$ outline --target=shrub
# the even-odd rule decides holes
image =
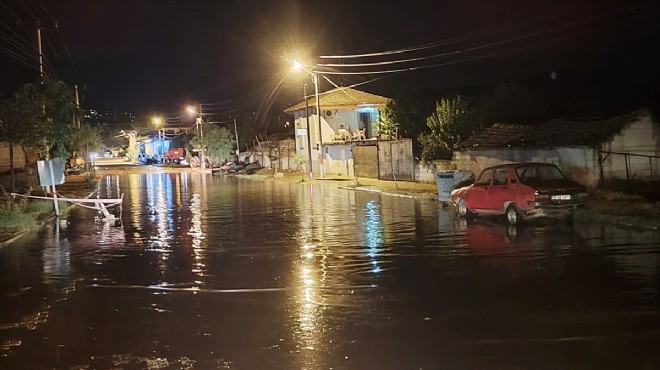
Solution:
[[[31,215],[22,212],[16,204],[10,208],[4,208],[0,209],[0,227],[13,228],[28,229],[33,229],[37,227],[37,223],[35,219]]]

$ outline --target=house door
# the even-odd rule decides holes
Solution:
[[[371,122],[372,124],[371,118],[371,114],[368,112],[360,112],[359,115],[359,127],[360,129],[365,128],[365,132],[366,138],[369,138],[373,136],[371,130],[372,132]]]

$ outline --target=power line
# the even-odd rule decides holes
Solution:
[[[359,72],[316,72],[320,74],[339,75],[358,75],[381,74],[392,74],[432,68],[476,60],[483,59],[499,55],[518,51],[545,44],[559,41],[570,38],[570,36],[563,36],[554,39],[542,41],[534,44],[525,45],[511,49],[502,51],[493,52],[485,54],[446,62],[423,66],[412,67],[393,70],[383,71]],[[592,32],[594,29],[584,32]]]
[[[595,20],[607,17],[616,13],[610,12],[593,17],[549,29],[507,39],[463,49],[458,51],[450,52],[453,54],[464,53],[483,49],[495,46],[503,45],[522,40],[568,28],[570,28],[592,22]],[[321,71],[316,72],[320,74],[333,75],[359,75],[382,74],[396,73],[416,70],[452,64],[462,61],[481,59],[481,55],[469,58],[461,59],[457,61],[451,61],[444,63],[440,63],[424,66],[415,66],[390,70],[351,72]],[[542,41],[539,43],[503,51],[504,54],[512,51],[524,49],[546,43]],[[646,3],[625,9],[624,11],[628,11],[649,5],[651,3]],[[424,57],[422,59],[428,59],[440,56],[445,56],[449,53],[439,55]],[[486,54],[484,56],[490,56],[497,55],[497,52]],[[559,39],[565,39],[574,36],[568,35]],[[583,33],[595,31],[593,27],[591,30],[584,31]],[[355,65],[340,65],[339,66],[355,67]]]
[[[465,35],[457,36],[442,40],[417,46],[377,52],[361,54],[345,55],[329,55],[321,56],[318,58],[327,59],[338,59],[357,58],[392,55],[416,51],[434,48],[439,46],[448,45],[496,33],[500,33],[543,21],[559,17],[559,16],[571,13],[574,9],[562,11],[562,12],[551,17],[538,18],[527,22],[512,24],[512,23],[491,28],[475,32]],[[577,6],[574,8],[578,8],[581,6]]]
[[[344,64],[316,64],[321,67],[364,67],[386,65],[399,64],[425,60],[448,56],[487,48],[506,44],[566,29],[575,27],[617,14],[620,12],[610,12],[578,21],[547,29],[511,38],[490,43],[434,55],[397,60],[368,63]],[[645,3],[622,10],[627,11],[646,6],[652,3]]]
[[[38,69],[36,65],[31,64],[23,57],[14,53],[14,52],[0,45],[0,50],[12,58],[25,65],[31,68]]]
[[[34,56],[34,52],[17,43],[16,41],[12,39],[4,33],[0,32],[0,38],[8,43],[7,47],[13,47],[15,51],[22,53],[27,57],[31,57],[30,58]]]
[[[4,22],[1,19],[0,21],[0,25],[4,26],[6,29],[12,33],[24,43],[32,49],[35,47],[34,44],[26,40],[23,36],[19,34],[13,29]]]
[[[35,21],[39,22],[39,18],[28,8],[22,0],[17,0],[19,4],[21,4],[23,8],[27,11],[28,14],[32,16]]]

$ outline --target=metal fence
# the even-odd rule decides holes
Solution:
[[[648,181],[652,182],[660,179],[659,156],[624,152],[604,151],[599,151],[598,155],[598,159],[600,174],[601,186],[606,182],[614,180],[639,181]]]

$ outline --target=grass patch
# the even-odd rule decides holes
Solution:
[[[38,217],[42,214],[47,214],[54,213],[55,211],[53,202],[48,200],[36,200],[29,202],[25,210],[26,213],[31,213]],[[68,202],[64,202],[58,201],[59,210],[61,216],[67,216],[70,206]]]
[[[621,224],[635,227],[652,228],[660,228],[660,207],[642,196],[636,195],[632,195],[621,192],[604,192],[606,191],[595,194],[594,198],[587,208],[577,210],[574,217],[578,220],[582,220],[590,222],[598,222],[614,224]]]
[[[9,228],[16,228],[21,229],[28,230],[36,228],[38,224],[36,220],[32,214],[25,213],[17,206],[9,208],[4,208],[0,209],[0,227]]]

